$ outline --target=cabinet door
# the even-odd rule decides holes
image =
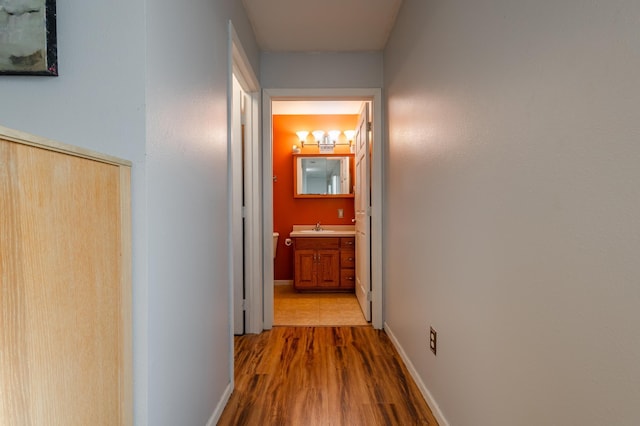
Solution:
[[[340,282],[340,274],[339,267],[340,261],[339,254],[339,250],[333,249],[317,250],[317,264],[316,262],[317,269],[316,273],[317,277],[317,286],[322,288],[325,287],[338,287]]]
[[[315,265],[316,251],[311,249],[295,249],[294,264],[294,286],[297,288],[306,288],[315,287],[316,285],[315,279],[316,269]]]

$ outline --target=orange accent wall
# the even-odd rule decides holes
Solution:
[[[274,231],[280,234],[274,268],[274,280],[293,280],[293,248],[285,246],[284,241],[288,238],[294,224],[314,224],[319,221],[324,224],[351,225],[355,215],[353,198],[318,199],[293,198],[293,162],[292,149],[293,145],[301,146],[295,132],[301,130],[345,130],[356,129],[358,115],[273,115],[273,172],[277,179],[273,184],[274,220]],[[311,154],[319,152],[317,147],[307,145],[300,152],[304,154]],[[334,153],[349,153],[349,147],[337,145]],[[344,210],[344,219],[339,219],[337,215],[340,208]],[[343,133],[339,142],[346,142]],[[310,134],[307,141],[312,142],[313,138]]]

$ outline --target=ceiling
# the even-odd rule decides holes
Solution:
[[[258,44],[263,51],[274,52],[336,52],[379,51],[384,48],[396,18],[402,0],[242,0],[255,34]]]

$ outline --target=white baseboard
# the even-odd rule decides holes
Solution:
[[[404,350],[386,322],[384,324],[384,329],[394,346],[398,352],[406,367],[433,413],[440,426],[449,426],[449,424],[445,418],[437,403],[428,389]]]
[[[233,391],[233,383],[229,383],[209,420],[205,426],[215,426],[220,418]]]
[[[274,280],[274,286],[281,286],[285,285],[292,286],[293,284],[293,280]]]

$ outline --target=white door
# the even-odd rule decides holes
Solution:
[[[239,335],[245,333],[245,314],[243,301],[245,298],[244,277],[243,196],[243,115],[244,111],[243,107],[245,95],[235,75],[233,75],[233,92],[231,104],[231,118],[232,122],[231,137],[231,144],[229,152],[230,159],[231,205],[231,231],[232,251],[231,255],[233,288],[234,334]]]
[[[348,194],[352,191],[350,191],[352,183],[349,178],[350,166],[350,161],[347,159],[342,159],[340,165],[341,163],[340,182],[340,194]]]
[[[356,129],[355,142],[356,149],[355,156],[355,171],[356,177],[355,202],[356,255],[356,295],[366,320],[371,321],[370,239],[371,228],[370,213],[371,182],[370,163],[369,114],[369,103],[364,103]]]

